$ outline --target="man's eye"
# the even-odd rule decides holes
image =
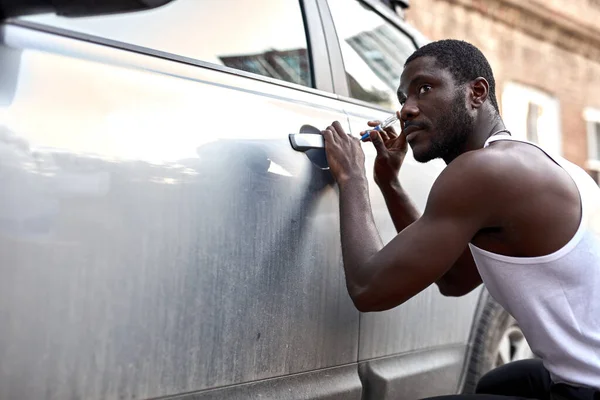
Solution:
[[[419,94],[423,94],[431,90],[432,87],[429,85],[424,85],[419,88]]]

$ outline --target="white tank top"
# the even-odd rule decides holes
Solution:
[[[580,195],[582,207],[582,218],[577,232],[565,246],[550,255],[527,258],[510,257],[489,252],[470,244],[471,251],[483,281],[492,297],[506,309],[517,321],[534,353],[541,358],[554,383],[563,383],[600,389],[600,188],[584,170],[560,157],[550,155],[541,149],[568,173],[576,184]],[[495,136],[488,139],[484,147],[495,141],[508,140],[523,142],[539,147],[535,144],[518,140],[508,136]]]

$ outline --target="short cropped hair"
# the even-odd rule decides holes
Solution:
[[[499,109],[495,91],[495,81],[491,67],[488,61],[481,51],[470,43],[459,40],[447,39],[430,43],[416,50],[406,61],[405,66],[417,58],[429,56],[435,58],[439,67],[449,70],[458,84],[462,85],[479,77],[485,78],[489,85],[489,93],[488,98],[495,109],[499,114]]]

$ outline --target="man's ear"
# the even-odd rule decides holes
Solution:
[[[474,109],[480,108],[484,104],[488,97],[489,93],[489,84],[486,79],[482,77],[479,77],[471,82],[471,97],[470,99],[471,103],[471,107]]]

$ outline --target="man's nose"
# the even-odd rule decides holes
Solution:
[[[419,115],[420,111],[417,105],[414,101],[407,100],[403,106],[401,110],[401,118],[403,122],[406,122],[414,119]]]

